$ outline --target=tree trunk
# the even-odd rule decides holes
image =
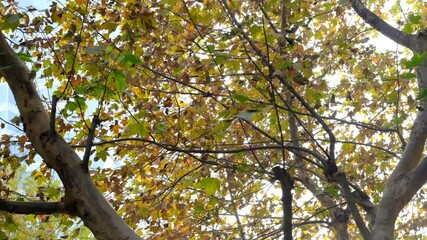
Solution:
[[[65,195],[63,201],[69,214],[75,215],[81,218],[86,226],[90,229],[97,239],[140,239],[134,232],[114,210],[105,198],[100,193],[92,181],[87,171],[85,171],[81,160],[67,142],[52,129],[49,123],[50,119],[45,109],[33,83],[25,63],[20,60],[8,44],[2,32],[0,32],[0,75],[5,78],[13,93],[17,106],[19,110],[26,134],[37,152],[43,159],[48,166],[57,172],[63,184],[65,191]]]

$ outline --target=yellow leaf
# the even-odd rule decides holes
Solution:
[[[43,176],[43,175],[41,171],[37,171],[34,175],[35,180],[36,179]]]
[[[20,136],[18,139],[20,145],[22,146],[26,143],[27,139],[27,137],[25,136]]]
[[[117,124],[110,126],[110,130],[117,134],[119,132],[120,128],[121,127]]]
[[[190,231],[190,227],[188,226],[186,226],[181,229],[181,233],[186,233]]]

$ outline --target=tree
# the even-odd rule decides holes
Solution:
[[[220,0],[186,1],[169,0],[155,1],[100,1],[79,0],[53,4],[44,12],[31,7],[21,10],[14,1],[1,1],[0,74],[13,92],[20,116],[11,120],[3,119],[2,128],[10,124],[21,131],[2,135],[2,174],[0,207],[3,224],[0,233],[3,237],[82,238],[90,234],[80,220],[97,239],[164,239],[173,237],[188,239],[245,239],[331,237],[347,240],[351,236],[367,239],[387,239],[422,235],[426,202],[422,188],[426,180],[427,159],[423,155],[427,135],[426,62],[425,5],[408,1],[412,13],[404,14],[399,2],[391,6],[389,16],[379,11],[388,2],[365,1],[368,8],[359,0],[341,1],[274,0],[256,1],[232,1]],[[407,51],[379,52],[368,41],[377,31],[413,52],[412,58],[402,59]],[[392,27],[384,21],[388,17],[394,19],[402,30]],[[27,166],[39,166],[28,175]],[[36,85],[48,89],[38,93]]]

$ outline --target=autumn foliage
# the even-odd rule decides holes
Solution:
[[[389,50],[378,49],[378,32],[358,16],[355,10],[360,1],[349,1],[267,0],[260,1],[192,0],[125,1],[103,0],[53,1],[45,10],[35,6],[21,7],[20,1],[0,1],[0,28],[19,59],[27,65],[48,116],[54,120],[53,130],[84,159],[89,160],[89,174],[98,189],[135,233],[145,239],[276,239],[293,237],[297,239],[367,237],[375,224],[376,213],[389,177],[402,157],[416,115],[421,111],[426,93],[417,82],[414,69],[423,64],[426,54],[421,52],[412,53],[397,45]],[[52,170],[62,169],[42,162],[26,132],[25,121],[18,116],[2,120],[1,127],[9,130],[2,136],[0,170],[0,199],[15,201],[65,202],[65,214],[17,215],[10,211],[0,213],[0,238],[82,239],[91,235],[91,230],[83,226],[81,213],[70,209],[63,197],[69,193],[61,175]],[[367,8],[383,19],[395,23],[402,32],[411,36],[425,28],[427,9],[422,1],[409,1],[402,6],[391,1],[364,1]],[[417,189],[395,221],[395,237],[420,237],[425,221],[425,193]],[[0,61],[0,70],[14,67]]]

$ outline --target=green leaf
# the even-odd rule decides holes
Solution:
[[[179,0],[161,0],[160,3],[163,4],[168,4],[173,6],[175,4],[181,1]]]
[[[215,53],[215,58],[214,58],[217,65],[218,63],[218,65],[223,63],[230,57],[227,54],[223,53]]]
[[[21,14],[12,14],[10,15],[6,15],[2,17],[3,19],[3,21],[0,21],[1,22],[0,28],[3,30],[11,29],[13,30],[17,29],[20,23],[19,19],[23,17],[22,16]]]
[[[17,54],[17,55],[22,61],[27,62],[33,62],[31,55],[24,53],[19,52],[15,54]]]
[[[297,74],[297,76],[293,77],[292,80],[297,83],[301,85],[307,85],[309,82],[309,80],[305,77],[300,74]]]
[[[390,93],[387,95],[387,100],[392,103],[395,103],[398,99],[398,95],[396,91],[394,91]]]
[[[256,25],[252,25],[249,29],[249,32],[254,35],[258,34],[262,32],[262,30],[261,26]]]
[[[76,102],[78,106],[81,110],[85,110],[87,109],[86,98],[78,96],[75,97],[76,101]]]
[[[392,123],[396,125],[400,125],[405,120],[404,117],[394,117],[391,121]]]
[[[201,180],[201,184],[204,189],[207,196],[209,196],[213,195],[216,191],[220,189],[220,182],[218,178],[205,178]]]
[[[233,114],[233,112],[229,109],[227,109],[223,111],[219,113],[219,114],[218,118],[221,119],[226,119],[230,118]]]
[[[48,187],[46,191],[46,194],[51,197],[58,197],[60,193],[59,189],[55,187],[51,187],[53,186],[49,187]]]
[[[141,64],[142,62],[138,57],[129,52],[124,52],[126,53],[123,53],[121,61],[124,67],[128,68],[132,67],[137,64]]]
[[[276,124],[277,122],[277,118],[276,114],[270,114],[269,119],[269,123],[270,127],[277,126]]]
[[[249,99],[250,98],[244,95],[239,94],[235,94],[231,96],[233,98],[241,103],[244,103],[248,101]]]
[[[421,92],[419,93],[416,99],[419,100],[421,100],[427,96],[427,88],[426,88]]]
[[[214,53],[215,51],[215,45],[207,45],[207,51],[211,53]]]
[[[168,128],[166,124],[162,123],[156,123],[155,125],[155,129],[157,133],[162,134],[162,135],[168,132]]]
[[[404,73],[400,75],[401,78],[406,79],[415,78],[416,76],[416,74],[409,72],[405,73]]]
[[[205,210],[203,206],[201,205],[196,205],[194,208],[195,213],[201,213]]]
[[[113,70],[110,74],[108,78],[108,80],[110,80],[114,79],[115,86],[116,88],[119,92],[123,92],[125,91],[127,86],[126,77],[125,73],[119,70]]]
[[[411,34],[414,32],[413,25],[412,23],[409,23],[405,24],[402,30],[404,33]]]
[[[141,136],[145,136],[144,135],[149,132],[148,131],[145,123],[130,123],[132,124],[128,125],[129,134],[131,135],[135,135],[137,134]]]
[[[420,24],[422,19],[423,18],[419,15],[411,14],[408,17],[409,21],[414,24]]]
[[[413,68],[421,65],[425,59],[427,55],[425,51],[424,53],[421,54],[415,53],[409,61],[407,60],[403,60],[403,62],[406,68]]]
[[[62,112],[62,114],[67,115],[65,116],[69,116],[70,115],[66,114],[67,111],[74,112],[78,109],[78,105],[74,102],[72,101],[70,101],[66,103]]]
[[[108,151],[105,149],[101,149],[103,150],[96,151],[96,156],[95,161],[99,159],[100,159],[105,162],[107,158],[109,155]]]
[[[21,17],[22,19],[22,15],[20,14],[11,14],[13,15],[9,15],[7,18],[6,22],[10,24],[16,24],[18,21],[18,24]]]
[[[212,129],[214,133],[220,133],[224,130],[228,129],[230,127],[231,123],[231,121],[222,121],[218,124]]]
[[[340,197],[338,190],[332,187],[328,187],[327,190],[330,195],[337,198]]]

